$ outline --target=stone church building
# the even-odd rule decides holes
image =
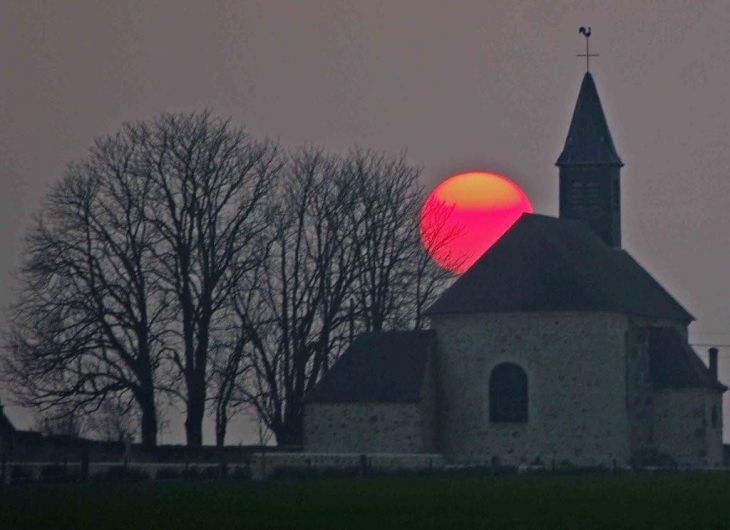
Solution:
[[[621,247],[620,171],[623,164],[615,149],[592,76],[585,73],[565,145],[558,159],[560,218],[526,214],[430,307],[431,330],[361,334],[306,397],[304,415],[305,451],[310,453],[439,454],[451,462],[486,462],[496,458],[503,464],[566,462],[576,465],[626,465],[638,449],[661,451],[681,466],[715,467],[722,464],[722,396],[727,387],[718,382],[716,351],[707,368],[688,343],[688,326],[694,318]]]

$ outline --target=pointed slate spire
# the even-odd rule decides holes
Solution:
[[[616,152],[595,85],[591,73],[586,73],[582,83],[572,120],[564,148],[556,164],[559,168],[560,192],[560,218],[583,220],[608,245],[614,248],[621,248],[621,224],[620,173],[623,163]]]
[[[556,163],[557,166],[570,166],[581,165],[622,167],[623,163],[618,155],[614,146],[591,72],[586,72],[581,87],[564,148]]]

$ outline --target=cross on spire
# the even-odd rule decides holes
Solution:
[[[587,72],[591,71],[590,70],[590,57],[598,57],[598,54],[590,54],[589,40],[591,35],[591,27],[585,28],[587,27],[580,27],[578,32],[585,36],[586,40],[586,54],[579,54],[575,56],[580,57],[586,57],[586,64]]]

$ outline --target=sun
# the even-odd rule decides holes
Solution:
[[[506,177],[495,173],[474,171],[454,175],[441,182],[428,196],[421,211],[420,222],[421,240],[432,258],[438,265],[456,274],[464,272],[512,226],[522,213],[533,211],[531,203],[522,189]]]

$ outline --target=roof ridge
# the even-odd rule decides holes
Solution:
[[[694,319],[672,296],[627,253],[614,253],[584,222],[533,214],[522,216],[475,264],[452,284],[425,312],[430,315],[448,314],[514,312],[545,312],[558,311],[611,312],[687,322]]]

